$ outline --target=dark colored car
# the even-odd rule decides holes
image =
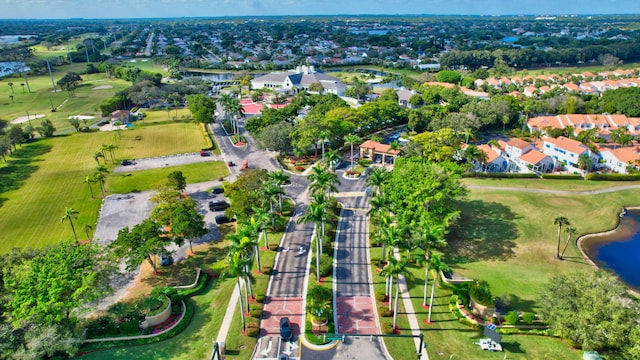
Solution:
[[[280,319],[280,335],[282,339],[282,340],[287,341],[291,340],[293,337],[291,326],[290,322],[288,317],[284,317]]]
[[[210,153],[210,152],[203,150],[200,151],[200,156],[204,157],[212,155]]]
[[[216,186],[218,187],[214,187],[211,189],[211,193],[214,194],[220,194],[224,193],[224,188],[222,187],[220,187]]]
[[[227,164],[230,168],[231,167],[235,166],[235,163],[231,161],[228,161]]]
[[[162,266],[166,266],[170,265],[173,261],[173,260],[172,256],[168,255],[161,255],[160,258],[160,263]]]
[[[229,207],[229,204],[227,202],[223,201],[210,201],[209,204],[209,209],[212,211],[220,211],[224,210]]]
[[[132,161],[128,160],[122,160],[120,164],[123,166],[127,166],[132,164]]]
[[[233,218],[230,218],[224,215],[217,215],[216,217],[215,215],[215,220],[216,224],[223,224],[231,222],[235,221],[234,220]]]

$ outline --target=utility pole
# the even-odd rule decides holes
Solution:
[[[47,65],[51,81],[52,82],[53,92],[57,92],[57,91],[54,80],[50,64],[49,60],[46,60]]]

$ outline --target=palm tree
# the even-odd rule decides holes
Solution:
[[[62,223],[66,220],[68,220],[71,226],[72,232],[77,243],[78,240],[73,221],[75,219],[77,219],[79,212],[73,208],[66,207],[65,210],[65,214],[61,219],[61,223]]]
[[[446,242],[444,238],[445,230],[444,226],[440,225],[433,225],[426,224],[417,227],[418,231],[417,230],[418,241],[425,250],[425,282],[423,296],[423,306],[426,306],[428,283],[429,266],[431,258],[430,249],[433,247],[440,248],[446,246]]]
[[[94,229],[93,228],[91,225],[87,224],[83,226],[83,228],[87,236],[87,240],[90,242],[91,240],[90,231]]]
[[[325,142],[329,139],[327,139],[328,135],[328,132],[324,130],[321,130],[319,133],[319,140],[321,143],[321,158],[324,159],[325,146]]]
[[[103,199],[105,196],[105,187],[104,189],[105,176],[100,172],[96,172],[94,175],[93,179],[95,182],[99,182],[102,195]]]
[[[557,240],[557,251],[556,258],[560,259],[560,236],[562,228],[562,226],[566,226],[571,225],[569,221],[566,217],[562,216],[557,216],[554,220],[554,225],[558,225]]]
[[[370,186],[374,188],[374,195],[382,195],[382,187],[385,181],[389,179],[391,173],[383,167],[377,167],[370,171],[365,183],[366,186]]]
[[[385,268],[379,273],[386,278],[387,286],[387,295],[389,295],[389,310],[392,310],[392,304],[394,303],[392,300],[391,294],[393,287],[393,283],[395,277],[396,280],[396,290],[394,312],[394,329],[396,325],[397,308],[399,293],[399,284],[397,280],[399,275],[408,273],[406,267],[408,263],[406,259],[398,260],[394,257],[390,257],[389,262]]]
[[[282,190],[279,194],[279,204],[280,212],[283,212],[282,203],[284,191],[282,188],[290,178],[289,174],[284,173],[282,169],[277,171],[273,171],[268,173],[267,175],[270,180]]]
[[[336,184],[340,184],[340,182],[337,175],[333,172],[328,171],[326,167],[320,164],[316,164],[316,165],[312,167],[312,173],[308,177],[310,183],[309,188],[312,193],[325,192],[329,195],[333,192],[337,192]]]
[[[11,91],[11,95],[14,95],[13,85],[15,85],[11,82],[8,82],[8,86],[9,86]]]
[[[469,145],[466,149],[464,153],[466,159],[470,164],[479,163],[481,168],[483,168],[487,158],[487,154],[483,150],[479,149],[476,145]]]
[[[354,145],[358,143],[361,139],[357,135],[353,134],[349,134],[344,137],[344,139],[345,145],[349,145],[351,149],[350,156],[350,170],[353,170],[353,149]]]
[[[99,158],[100,159],[102,157],[106,164],[106,159],[104,159],[104,155],[99,151],[96,151],[93,157],[95,161],[96,161],[99,166],[100,164]]]
[[[427,322],[431,324],[431,317],[433,306],[433,302],[435,290],[435,286],[437,285],[438,274],[442,271],[449,271],[449,267],[442,261],[439,255],[435,254],[431,256],[430,264],[431,262],[431,267],[435,272],[434,277],[432,283],[432,289],[430,299],[428,317]]]
[[[321,280],[320,279],[320,257],[322,253],[322,248],[321,239],[318,229],[319,231],[318,225],[323,221],[325,209],[320,205],[316,203],[311,202],[307,208],[306,213],[297,220],[298,223],[305,223],[312,222],[314,225],[314,230],[316,250],[316,269],[317,281]]]
[[[88,186],[90,190],[91,199],[95,198],[94,197],[92,186],[91,184],[95,181],[94,179],[89,176],[86,176],[84,180],[84,183],[88,184]]]
[[[266,231],[267,227],[266,226],[268,220],[269,222],[269,211],[259,207],[253,206],[252,208],[254,213],[251,218],[256,220],[253,221],[259,222],[261,225],[260,229],[263,237],[264,237],[264,243],[265,248],[268,248],[268,237]]]
[[[277,203],[280,197],[284,192],[282,188],[275,184],[270,182],[265,182],[267,183],[263,183],[262,193],[266,199],[269,203],[269,211],[275,214],[276,210],[274,203]],[[275,228],[275,217],[272,222],[272,228]]]
[[[387,197],[383,195],[377,195],[369,200],[370,209],[368,210],[367,215],[369,215],[373,224],[376,225],[380,225],[382,219],[390,219],[390,203]]]
[[[571,237],[577,234],[578,233],[576,228],[574,227],[568,227],[565,230],[566,235],[567,233],[567,239],[564,247],[561,254],[560,253],[559,259],[563,260],[563,257],[566,250],[570,241]]]
[[[337,149],[329,149],[324,157],[324,163],[329,165],[328,166],[329,170],[331,171],[335,170],[335,168],[333,164],[337,164],[337,163],[341,158],[339,154]]]
[[[114,144],[109,144],[105,145],[105,151],[108,151],[110,155],[112,163],[115,163],[115,155],[114,150],[115,150],[117,146]]]
[[[381,262],[385,264],[386,254],[386,248],[388,244],[391,248],[392,247],[400,243],[402,239],[400,229],[395,225],[391,225],[387,226],[381,226],[376,230],[377,235],[376,237],[381,241],[383,245],[382,252],[382,257]]]
[[[243,333],[246,330],[242,289],[241,283],[241,279],[244,279],[246,266],[250,261],[250,260],[243,258],[240,253],[236,252],[230,252],[227,258],[228,267],[224,274],[225,275],[232,276],[236,278],[236,286],[238,290],[239,294],[239,302],[241,318],[242,328]],[[248,296],[245,290],[246,300],[247,305],[248,303]]]
[[[308,313],[316,320],[326,320],[332,313],[333,302],[332,299],[332,291],[326,287],[320,286],[314,286],[308,290],[306,298],[306,308]]]

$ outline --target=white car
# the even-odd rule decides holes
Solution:
[[[480,339],[478,343],[475,344],[479,345],[482,349],[483,350],[489,350],[490,352],[501,351],[503,350],[501,345],[500,344],[495,342],[488,338],[483,338],[485,339]]]

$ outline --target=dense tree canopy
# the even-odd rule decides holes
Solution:
[[[230,206],[226,211],[231,215],[235,215],[240,222],[250,217],[254,212],[253,207],[264,208],[265,200],[261,193],[262,185],[268,181],[267,171],[263,169],[248,169],[243,172],[234,183],[225,184],[225,195],[230,201]]]
[[[216,102],[202,94],[196,94],[194,95],[188,95],[187,97],[188,107],[192,114],[195,121],[201,123],[207,124],[213,122],[215,112],[216,108]]]
[[[68,322],[74,310],[100,298],[110,290],[109,278],[114,272],[114,262],[107,251],[97,244],[79,244],[69,241],[65,241],[58,244],[51,246],[41,254],[12,268],[4,277],[4,285],[9,292],[10,300],[8,304],[12,319],[17,322],[24,321],[34,318],[40,323],[47,324],[56,324]]]
[[[601,270],[594,272],[556,275],[552,278],[540,296],[539,302],[542,313],[552,328],[559,336],[568,341],[574,346],[587,350],[622,349],[630,347],[629,351],[638,350],[637,345],[630,342],[629,336],[633,336],[632,330],[637,329],[640,316],[637,300],[633,299],[628,295],[626,287],[612,275]]]

